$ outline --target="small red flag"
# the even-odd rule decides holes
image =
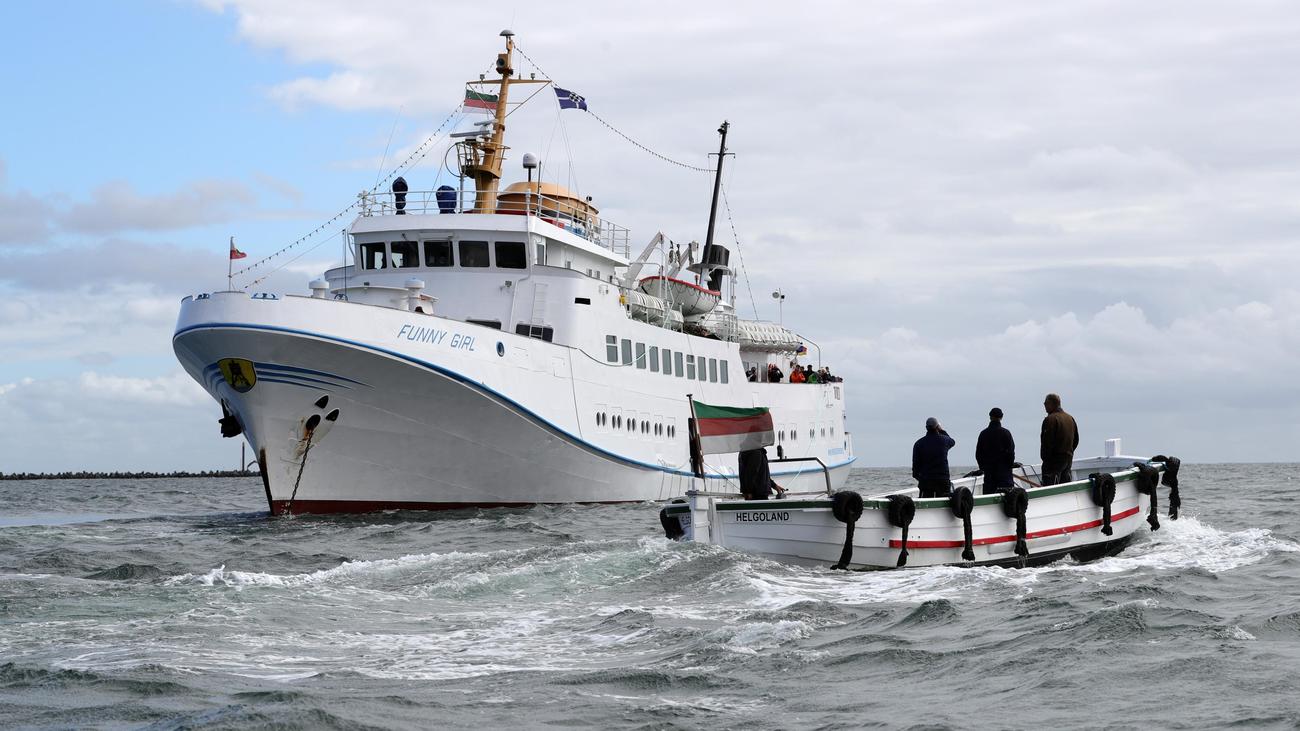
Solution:
[[[232,239],[230,243],[230,249],[229,256],[230,260],[235,260],[245,258],[247,254],[238,250],[235,246]]]

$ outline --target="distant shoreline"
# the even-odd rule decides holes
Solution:
[[[143,479],[166,478],[200,478],[223,477],[260,477],[260,472],[241,470],[211,470],[196,472],[181,471],[167,472],[111,472],[69,471],[54,473],[0,473],[0,480],[46,480],[69,479]]]

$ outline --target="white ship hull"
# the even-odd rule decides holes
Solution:
[[[608,367],[578,349],[452,320],[394,309],[304,297],[257,299],[242,293],[217,293],[184,301],[174,340],[176,354],[187,371],[237,419],[262,468],[269,507],[273,513],[352,512],[400,508],[435,509],[658,500],[681,495],[691,488],[735,489],[735,455],[719,455],[708,463],[707,480],[693,479],[687,464],[686,389],[716,403],[771,402],[776,418],[840,406],[838,386],[794,386],[783,384],[677,382],[632,370],[633,380],[616,386],[608,381]],[[828,463],[833,487],[843,484],[853,458],[846,436],[835,440],[813,438],[787,447],[788,456],[818,456]],[[822,470],[804,466],[774,470],[775,479],[794,489],[824,489]],[[599,426],[593,414],[612,411],[612,405],[659,428],[615,429]],[[225,359],[241,359],[251,385],[237,390],[218,365]],[[687,337],[643,325],[664,337]]]

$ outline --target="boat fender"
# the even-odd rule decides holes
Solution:
[[[1147,520],[1152,531],[1159,530],[1157,485],[1159,481],[1159,470],[1143,462],[1135,462],[1134,466],[1137,470],[1135,481],[1137,491],[1142,494],[1149,495],[1151,499]]]
[[[888,496],[889,502],[887,516],[891,525],[901,528],[901,549],[896,566],[901,567],[906,565],[908,554],[907,543],[909,526],[915,515],[915,503],[909,495],[893,494]]]
[[[1113,535],[1111,506],[1115,496],[1116,488],[1114,478],[1108,473],[1091,473],[1089,479],[1091,484],[1090,491],[1093,502],[1103,508],[1101,533],[1108,536]]]
[[[973,531],[971,517],[974,505],[974,496],[969,487],[961,486],[955,488],[950,498],[950,506],[954,516],[962,520],[964,535],[962,558],[966,561],[975,561],[975,556],[973,549]]]
[[[1179,491],[1178,474],[1180,466],[1180,459],[1171,456],[1157,455],[1151,461],[1164,463],[1165,470],[1161,480],[1162,484],[1170,488],[1169,503],[1169,511],[1168,515],[1171,520],[1177,520],[1181,502]]]
[[[844,545],[838,562],[830,568],[834,570],[847,570],[852,559],[853,549],[853,539],[856,523],[863,513],[863,500],[860,494],[854,491],[845,490],[837,492],[831,496],[832,513],[838,521],[846,524]]]
[[[859,493],[849,490],[835,492],[831,499],[832,512],[837,521],[852,525],[861,517],[863,510],[863,499]]]
[[[1003,513],[1008,517],[1016,519],[1016,540],[1014,551],[1016,555],[1025,558],[1029,554],[1026,541],[1026,517],[1028,501],[1028,496],[1026,491],[1023,487],[1015,486],[1003,493],[1002,500]]]
[[[685,534],[678,517],[674,515],[669,515],[666,508],[661,508],[660,515],[661,524],[664,530],[666,538],[673,540],[680,540]]]

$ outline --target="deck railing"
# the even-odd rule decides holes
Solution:
[[[624,257],[630,256],[630,230],[592,214],[570,198],[557,198],[531,192],[498,192],[495,208],[481,210],[477,204],[477,194],[472,190],[445,189],[436,191],[423,191],[364,193],[359,196],[360,216],[487,213],[535,216]]]

